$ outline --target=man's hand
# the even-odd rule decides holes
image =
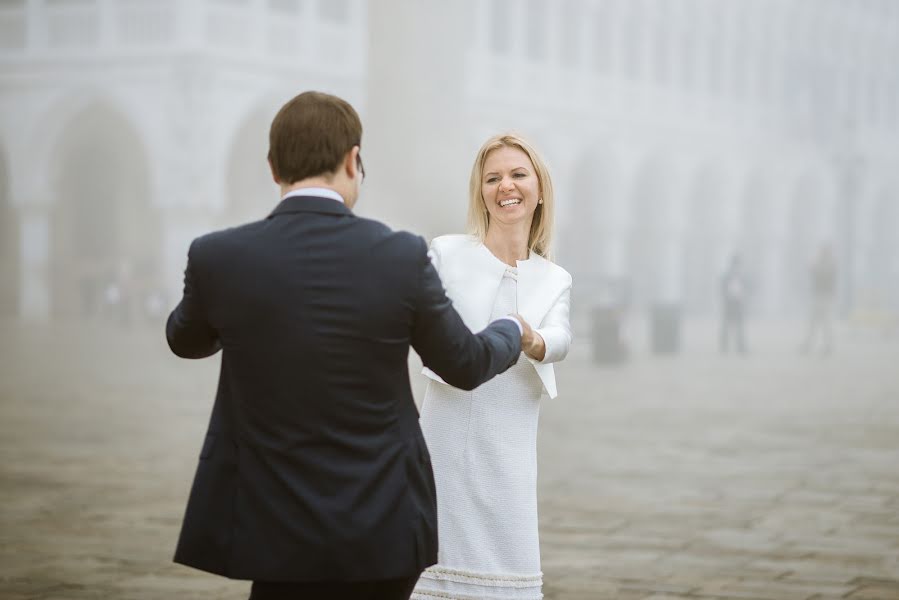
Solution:
[[[530,325],[522,316],[516,313],[512,315],[521,323],[523,331],[521,339],[521,347],[523,352],[529,357],[539,361],[543,360],[546,350],[545,343],[543,339]]]

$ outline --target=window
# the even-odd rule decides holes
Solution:
[[[4,50],[21,49],[25,47],[26,43],[26,18],[24,12],[17,13],[13,12],[8,13],[0,12],[0,49]],[[5,7],[1,2],[0,4],[0,11]]]
[[[614,52],[614,44],[618,38],[613,36],[613,32],[615,28],[612,19],[612,15],[607,11],[596,13],[596,25],[593,29],[591,39],[593,48],[594,64],[597,72],[604,74],[612,71]]]
[[[697,71],[695,45],[693,36],[688,33],[680,32],[680,44],[682,51],[680,68],[683,86],[687,90],[691,90],[695,87],[696,81],[696,69]]]
[[[579,0],[568,0],[563,6],[560,22],[561,60],[564,66],[575,66],[580,63],[581,53],[581,21],[583,8],[580,4]]]
[[[723,92],[723,82],[725,71],[725,49],[724,42],[721,38],[711,37],[706,40],[704,46],[705,60],[707,89],[714,94]]]
[[[899,79],[893,77],[887,84],[885,102],[886,119],[888,124],[893,127],[899,126]]]
[[[653,27],[655,33],[651,39],[652,47],[653,71],[654,76],[657,82],[662,85],[668,84],[670,80],[670,63],[673,53],[669,41],[670,35],[664,24]]]
[[[547,14],[545,0],[528,0],[527,5],[527,25],[526,54],[529,59],[534,60],[542,60],[546,58],[547,48],[547,30],[545,26],[547,19]]]
[[[871,126],[876,126],[885,122],[882,108],[885,95],[883,83],[873,74],[868,74],[866,117],[865,121]]]
[[[638,21],[634,16],[627,16],[623,24],[624,38],[620,39],[623,56],[623,69],[626,77],[634,79],[640,79],[645,76],[644,65],[647,36],[646,23]]]
[[[133,0],[128,3],[121,3],[118,7],[115,23],[115,34],[119,42],[125,45],[149,45],[170,43],[175,37],[175,23],[177,11],[176,0]]]
[[[497,29],[510,18],[511,12],[511,0],[492,0],[490,4],[490,9],[488,19],[487,30],[491,40],[490,45],[492,51],[496,54],[506,54],[511,50],[510,41],[511,39],[509,35],[498,34]]]

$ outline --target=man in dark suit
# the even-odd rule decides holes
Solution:
[[[250,599],[296,598],[408,598],[420,572],[437,560],[436,498],[429,455],[420,431],[408,377],[407,356],[411,345],[425,364],[452,385],[470,390],[511,366],[534,334],[526,322],[511,317],[498,320],[476,335],[468,330],[446,296],[421,238],[352,214],[364,173],[359,155],[362,129],[357,113],[347,102],[327,94],[307,91],[285,104],[271,125],[269,162],[283,199],[266,219],[197,238],[189,249],[182,300],[169,317],[166,332],[171,351],[184,358],[203,358],[222,350],[219,386],[176,551],[175,562],[232,578],[254,580]]]

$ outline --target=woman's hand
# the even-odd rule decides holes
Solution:
[[[522,316],[516,313],[513,316],[521,323],[523,331],[521,341],[522,351],[529,357],[541,362],[545,358],[546,347],[543,339],[530,325]]]

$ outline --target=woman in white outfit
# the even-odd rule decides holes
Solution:
[[[469,328],[477,332],[497,317],[517,313],[535,327],[535,339],[515,366],[469,393],[452,387],[426,369],[430,379],[423,403],[420,421],[432,459],[438,499],[439,563],[423,573],[411,597],[416,600],[542,598],[542,578],[539,549],[536,486],[537,475],[536,436],[541,397],[556,397],[553,363],[566,357],[571,342],[569,316],[571,276],[548,259],[552,231],[554,201],[552,183],[545,164],[529,143],[514,135],[500,135],[487,140],[476,157],[470,181],[469,224],[471,234],[439,236],[431,243],[431,256],[451,300]]]

